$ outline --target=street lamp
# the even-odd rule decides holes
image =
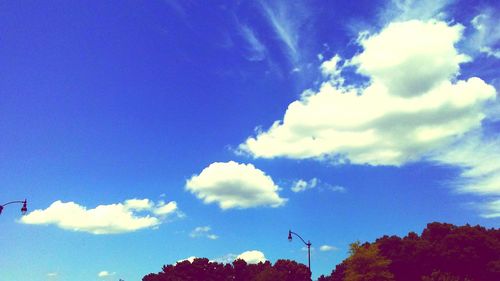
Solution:
[[[23,201],[13,201],[0,205],[0,216],[2,212],[4,208],[4,207],[10,204],[19,203],[23,204],[21,210],[22,215],[25,215],[27,212],[27,201],[26,199]]]
[[[308,265],[309,271],[312,275],[311,269],[310,262],[310,249],[311,245],[312,245],[310,241],[306,242],[305,241],[300,235],[296,233],[289,230],[288,237],[288,239],[291,243],[292,239],[292,234],[293,234],[300,238],[301,241],[307,246],[308,250]]]

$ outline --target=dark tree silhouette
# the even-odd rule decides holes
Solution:
[[[385,277],[377,280],[416,281],[496,281],[500,280],[500,229],[487,229],[483,227],[466,225],[459,227],[448,223],[429,223],[420,236],[413,232],[402,238],[395,236],[384,236],[373,243],[366,243],[358,247],[368,250],[350,252],[351,256],[338,265],[330,276],[321,276],[318,281],[330,281],[351,280],[352,274],[362,272],[362,281],[385,268],[394,278]],[[377,255],[367,252],[373,245],[379,250]],[[355,260],[366,263],[366,266],[360,266]]]
[[[152,273],[143,277],[143,281],[227,281],[231,280],[242,281],[310,281],[311,279],[307,266],[288,260],[279,260],[273,265],[268,261],[255,264],[248,264],[243,260],[236,260],[231,264],[224,264],[210,261],[205,258],[195,258],[193,262],[185,261],[179,262],[174,265],[167,265],[163,266],[162,271],[156,274]]]

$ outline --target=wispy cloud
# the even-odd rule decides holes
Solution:
[[[445,8],[454,3],[457,0],[393,0],[388,2],[386,6],[381,10],[379,15],[383,24],[398,21],[404,21],[416,19],[418,20],[443,19],[447,17]]]
[[[472,34],[468,39],[468,47],[473,51],[485,54],[488,56],[500,59],[500,48],[498,48],[498,44],[500,41],[500,19],[496,16],[500,11],[492,8],[485,9],[479,14],[472,19],[471,23],[474,30]]]
[[[259,40],[253,29],[246,25],[240,25],[239,28],[241,34],[245,40],[248,44],[248,52],[247,59],[251,61],[261,61],[265,59],[267,55],[267,49],[263,43]]]
[[[210,226],[199,226],[201,227],[197,227],[192,231],[191,232],[189,236],[193,238],[198,238],[203,237],[207,238],[211,240],[215,240],[219,238],[218,236],[210,232],[212,230]]]
[[[264,1],[260,1],[261,5],[265,15],[277,36],[283,43],[289,57],[294,65],[298,63],[300,59],[299,45],[300,25],[301,15],[292,13],[291,8],[293,5],[284,1],[274,1],[271,5]]]

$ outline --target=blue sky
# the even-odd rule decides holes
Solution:
[[[419,231],[432,221],[499,227],[500,208],[500,108],[496,97],[500,86],[500,34],[497,2],[487,1],[213,1],[209,4],[193,1],[68,2],[2,1],[0,7],[0,201],[28,199],[29,214],[21,218],[16,206],[8,205],[0,218],[0,280],[139,280],[145,274],[159,271],[162,266],[193,256],[228,262],[240,255],[250,262],[283,258],[308,262],[300,241],[287,242],[289,228],[312,242],[312,276],[327,274],[347,256],[348,244],[354,241],[372,241],[379,236]]]

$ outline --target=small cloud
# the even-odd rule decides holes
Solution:
[[[207,234],[207,238],[213,240],[219,239],[218,238],[218,236],[213,234],[209,234],[208,236]]]
[[[109,276],[113,276],[117,273],[113,272],[111,273],[107,271],[102,271],[98,273],[98,277],[102,278],[111,277]]]
[[[215,240],[219,238],[218,236],[212,233],[210,233],[211,231],[211,227],[209,226],[199,226],[201,227],[196,227],[190,234],[189,236],[192,238],[198,238],[203,237],[207,238],[211,240]]]
[[[311,189],[317,186],[318,182],[318,179],[316,178],[312,178],[311,180],[307,181],[300,179],[294,182],[292,186],[291,190],[296,193],[305,191],[309,189]]]
[[[319,178],[313,178],[308,181],[301,179],[300,179],[296,181],[292,184],[291,190],[296,193],[301,192],[312,189],[317,187],[320,191],[327,190],[335,192],[342,192],[340,193],[346,192],[346,188],[343,187],[338,185],[333,185],[326,183],[322,182]]]
[[[335,186],[328,186],[327,189],[331,191],[336,192],[344,193],[348,190],[345,187],[337,185],[333,185]]]
[[[334,251],[338,250],[338,248],[334,246],[327,245],[323,245],[318,249],[323,252]]]
[[[47,273],[47,277],[51,277],[49,278],[53,277],[57,277],[58,275],[58,273],[56,272],[49,272],[51,273]]]

